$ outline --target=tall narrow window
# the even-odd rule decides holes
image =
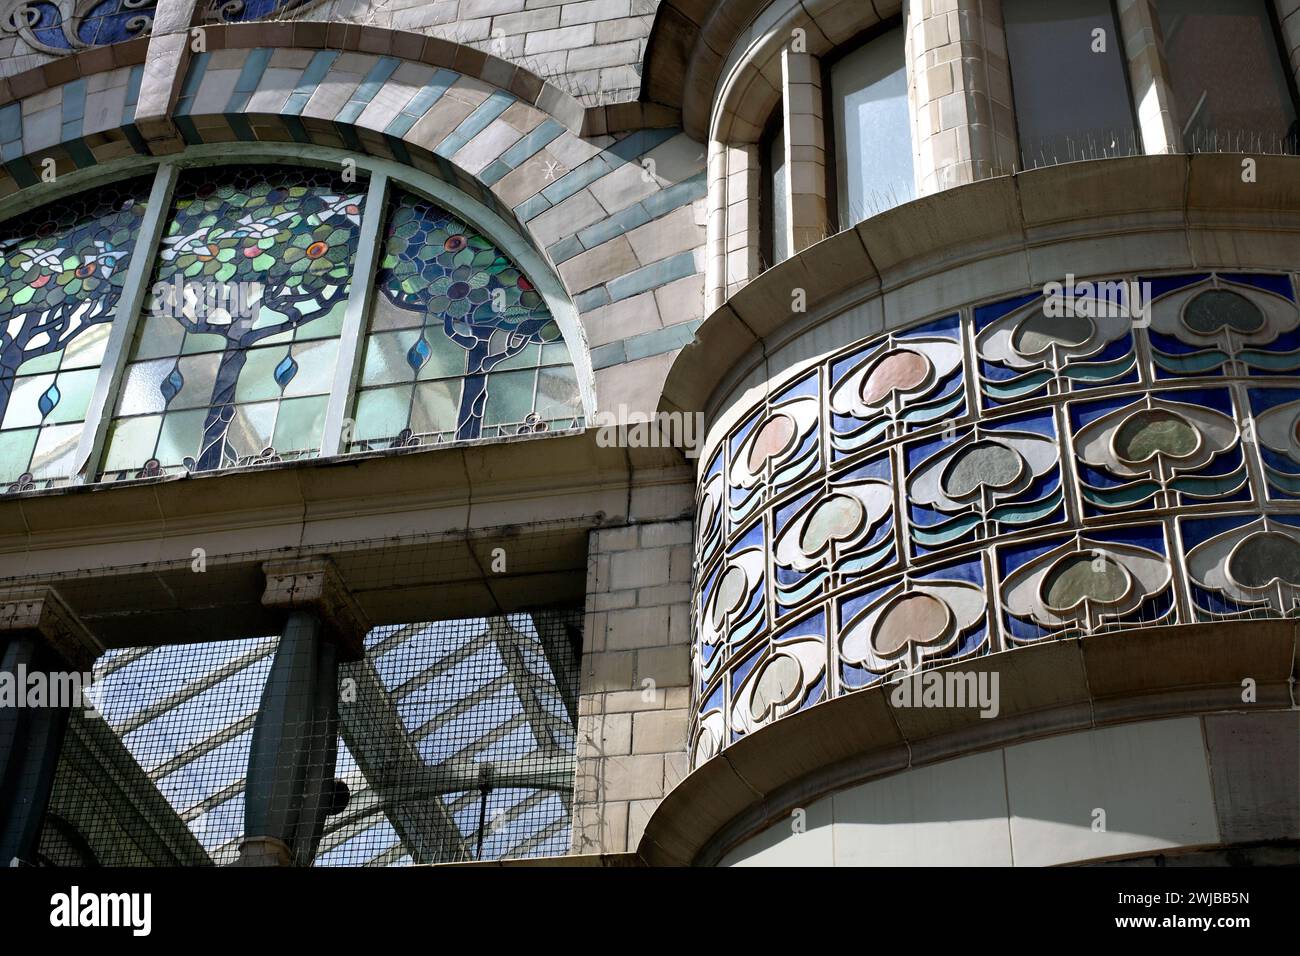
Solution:
[[[146,315],[141,317],[107,445],[103,469],[107,479],[218,469],[240,464],[312,455],[319,449],[353,265],[364,198],[364,184],[344,184],[325,171],[276,167],[211,168],[196,170],[181,179],[153,278]]]
[[[1019,140],[1022,168],[1140,153],[1122,41],[1111,0],[1005,0],[1002,4]]]
[[[830,70],[835,142],[840,227],[845,228],[915,197],[911,113],[908,105],[903,28],[897,27],[877,37],[835,62]]]
[[[5,224],[0,232],[0,419],[0,486],[48,487],[72,476],[84,419],[94,389],[148,193],[148,179],[104,187],[38,209]]]
[[[1186,151],[1231,151],[1296,152],[1296,106],[1266,0],[1157,0],[1165,54],[1172,80]]]
[[[399,192],[392,202],[376,284],[350,450],[371,450],[544,431],[581,425],[582,409],[577,379],[562,334],[540,294],[519,267],[479,231],[429,201],[410,193]]]

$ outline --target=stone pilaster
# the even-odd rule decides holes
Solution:
[[[727,145],[711,141],[709,151],[709,215],[706,236],[709,257],[706,269],[706,305],[709,312],[724,303],[727,298],[757,276],[762,270],[759,232],[761,191],[760,178],[760,152],[757,144]]]
[[[783,112],[785,139],[785,185],[788,201],[786,246],[793,255],[830,234],[826,190],[825,128],[820,61],[812,54],[791,52],[787,46],[782,50]]]
[[[633,851],[654,808],[685,774],[689,717],[691,521],[672,521],[593,531],[590,536],[587,611],[580,685],[576,780],[573,809],[573,852],[583,854]]]
[[[134,123],[154,155],[164,155],[184,151],[184,142],[171,117],[190,63],[192,40],[190,32],[195,16],[196,0],[158,0],[154,14],[144,72],[136,107]]]
[[[1117,7],[1133,99],[1145,154],[1175,153],[1182,151],[1182,138],[1167,63],[1164,56],[1159,20],[1152,0],[1118,0]]]
[[[914,110],[917,194],[923,195],[1010,172],[1015,168],[1018,152],[1011,97],[1004,31],[999,0],[915,0],[905,8],[906,50],[910,104]]]

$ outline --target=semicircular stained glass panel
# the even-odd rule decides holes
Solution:
[[[198,168],[181,177],[124,379],[102,467],[105,480],[214,469],[310,456],[318,452],[337,359],[338,341],[347,302],[365,196],[364,183],[344,183],[325,170],[271,166]]]
[[[576,376],[565,341],[541,294],[515,262],[477,229],[428,200],[409,192],[397,191],[391,202],[378,269],[349,450],[365,451],[580,427],[584,421]]]
[[[77,465],[75,455],[150,188],[148,177],[109,185],[43,206],[0,226],[0,489],[19,490],[53,486],[71,477]]]

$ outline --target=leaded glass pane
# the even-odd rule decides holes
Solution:
[[[15,489],[53,486],[72,476],[77,465],[75,454],[149,191],[148,179],[136,179],[94,190],[38,209],[0,227],[0,434],[0,484]]]
[[[338,338],[346,306],[364,200],[364,185],[341,182],[325,171],[274,167],[224,167],[194,170],[181,179],[119,399],[103,465],[106,479],[207,470],[254,462],[309,456],[318,452],[338,351]]]
[[[408,445],[472,439],[580,426],[583,409],[567,347],[540,293],[501,249],[471,226],[427,200],[407,192],[397,192],[390,207],[363,359],[350,450],[374,450]],[[553,389],[549,383],[556,377],[575,383],[573,388]]]

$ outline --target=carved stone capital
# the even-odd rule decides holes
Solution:
[[[266,607],[307,611],[317,616],[325,627],[327,633],[338,648],[340,662],[359,660],[364,657],[364,639],[370,628],[367,618],[351,594],[333,562],[326,557],[267,562],[263,567],[267,584],[261,603]]]
[[[92,669],[95,661],[104,651],[103,645],[84,625],[55,589],[49,585],[0,589],[0,641],[7,637],[34,634],[51,646],[74,670],[88,671]]]

